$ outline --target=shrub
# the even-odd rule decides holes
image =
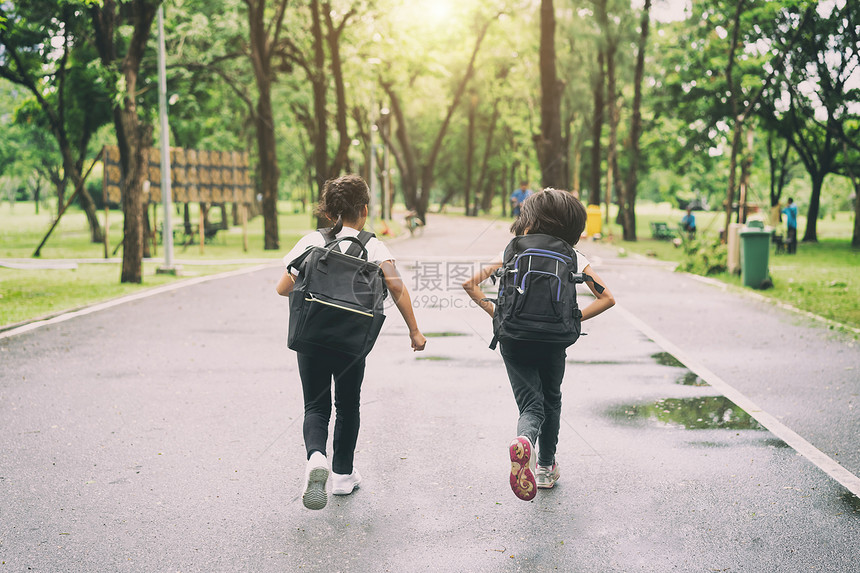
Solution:
[[[718,240],[696,239],[689,239],[683,241],[684,258],[677,268],[678,271],[708,276],[725,272],[727,268],[727,247]]]

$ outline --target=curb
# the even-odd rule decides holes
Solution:
[[[40,327],[60,323],[79,316],[83,316],[126,303],[151,297],[160,294],[216,280],[249,274],[257,271],[282,265],[281,260],[273,260],[273,262],[242,269],[182,280],[169,284],[142,290],[133,294],[62,311],[0,328],[0,340],[35,330]]]

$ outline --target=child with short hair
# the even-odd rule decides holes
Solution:
[[[328,501],[326,486],[329,476],[329,464],[325,453],[332,407],[332,378],[334,379],[336,416],[331,467],[332,477],[332,494],[337,495],[348,495],[361,485],[361,476],[353,466],[354,454],[359,428],[359,414],[360,392],[365,370],[365,359],[334,351],[319,352],[312,354],[296,352],[304,399],[304,417],[303,432],[308,462],[306,467],[303,503],[308,509],[322,509]],[[327,240],[321,232],[315,231],[303,237],[284,258],[284,265],[288,266],[309,247],[323,246],[334,238],[357,237],[367,221],[368,216],[369,192],[366,182],[358,175],[346,175],[326,182],[318,209],[318,215],[324,216],[334,223]],[[386,246],[373,236],[366,244],[367,260],[380,264],[389,291],[408,328],[412,351],[424,351],[426,340],[418,328],[409,294],[396,268],[394,259]],[[287,268],[275,288],[279,295],[288,296],[293,289],[299,270]],[[341,251],[347,248],[341,243]]]
[[[520,499],[528,501],[534,498],[538,488],[552,488],[561,475],[555,455],[560,425],[561,401],[561,386],[564,374],[567,344],[503,339],[501,343],[501,352],[519,411],[516,436],[509,445],[511,465],[510,484],[513,492]],[[581,202],[567,191],[546,189],[532,195],[523,203],[520,215],[510,229],[515,235],[544,234],[564,241],[572,247],[577,243],[585,227],[587,213]],[[614,297],[581,253],[575,250],[578,271],[587,275],[593,280],[586,283],[596,298],[582,312],[581,320],[590,319],[615,305]],[[486,299],[480,285],[505,263],[502,257],[483,269],[462,285],[472,299],[492,317],[496,310],[495,305]],[[534,444],[538,444],[538,451],[534,452]]]

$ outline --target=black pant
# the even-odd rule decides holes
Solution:
[[[345,355],[334,353],[311,355],[297,353],[299,371],[302,383],[305,408],[303,430],[304,439],[308,458],[316,449],[325,455],[332,404],[331,390],[333,377],[335,386],[334,403],[336,412],[331,470],[339,474],[351,474],[353,470],[353,462],[360,422],[359,407],[361,386],[365,368],[365,359],[356,359]]]
[[[517,426],[517,435],[525,435],[538,447],[538,464],[550,467],[554,463],[560,425],[561,401],[561,386],[564,374],[566,353],[564,347],[532,342],[503,342],[500,347],[514,395],[520,414]]]
[[[797,245],[797,231],[796,227],[792,228],[790,226],[787,230],[788,254],[795,254]]]

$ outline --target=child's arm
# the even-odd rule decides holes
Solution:
[[[474,301],[486,312],[493,317],[495,307],[493,303],[483,300],[486,296],[480,287],[481,283],[492,275],[496,270],[502,266],[503,261],[497,261],[483,268],[470,279],[461,285],[473,301]]]
[[[276,286],[276,291],[279,295],[284,296],[288,296],[293,289],[295,282],[295,278],[289,270],[285,270],[285,271],[279,280]]]
[[[388,289],[409,330],[409,335],[412,347],[414,351],[420,351],[424,350],[426,343],[426,339],[420,331],[417,324],[412,305],[411,298],[403,281],[393,262],[389,260],[381,263],[381,267],[383,271]]]
[[[596,299],[588,305],[582,312],[582,321],[592,318],[614,306],[615,300],[610,290],[606,287],[606,283],[600,278],[589,264],[583,269],[583,273],[587,274],[593,278],[594,282],[586,282]],[[601,284],[604,288],[603,293],[598,293],[593,283]]]

